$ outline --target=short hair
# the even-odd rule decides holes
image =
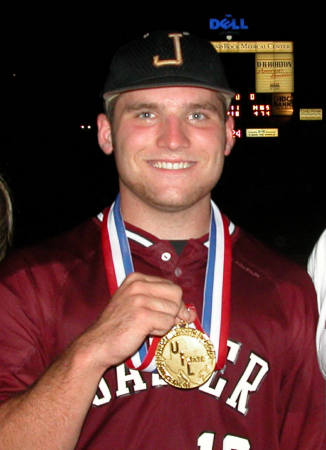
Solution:
[[[8,250],[12,243],[13,235],[13,210],[11,197],[9,189],[7,184],[0,174],[0,261],[4,259]]]
[[[113,124],[114,112],[115,106],[117,101],[120,94],[118,93],[117,93],[105,98],[104,103],[104,110],[107,117],[110,123]]]

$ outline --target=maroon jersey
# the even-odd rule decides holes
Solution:
[[[309,278],[303,270],[267,249],[237,227],[232,236],[232,275],[231,318],[226,367],[198,389],[183,390],[166,385],[157,375],[128,369],[125,363],[110,369],[103,375],[81,431],[77,449],[191,449],[256,450],[293,449],[315,450],[324,448],[325,416],[325,386],[317,365],[314,340],[317,313],[315,293]],[[32,249],[21,250],[8,258],[1,268],[0,359],[0,400],[3,401],[28,388],[60,353],[95,320],[108,303],[109,297],[101,246],[100,222],[95,219],[66,234]],[[201,313],[207,255],[206,236],[201,239],[189,240],[179,257],[171,244],[132,227],[128,227],[128,236],[136,271],[168,278],[182,287],[185,302],[194,304],[200,317]]]

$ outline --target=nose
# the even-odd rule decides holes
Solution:
[[[188,148],[190,141],[187,133],[186,126],[183,121],[178,117],[174,116],[166,117],[160,128],[158,137],[157,141],[159,148],[166,148],[174,151],[179,149]]]

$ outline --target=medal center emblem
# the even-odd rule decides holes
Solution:
[[[161,377],[168,383],[176,387],[184,389],[189,389],[197,387],[205,383],[210,377],[214,370],[216,362],[215,350],[213,344],[205,334],[198,330],[183,324],[174,327],[161,339],[156,349],[155,356],[157,369]]]

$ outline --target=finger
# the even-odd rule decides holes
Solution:
[[[170,315],[164,314],[166,313],[156,312],[155,315],[155,319],[153,316],[151,324],[153,326],[148,334],[152,336],[163,336],[170,331],[172,327],[176,324],[175,322],[175,318]]]
[[[133,296],[129,297],[125,305],[131,315],[136,315],[143,312],[144,314],[149,315],[156,312],[164,314],[170,317],[173,322],[178,315],[179,315],[181,306],[178,302],[165,298],[149,295],[140,294]]]
[[[195,309],[189,308],[182,302],[182,303],[177,316],[176,319],[176,323],[179,323],[180,321],[184,321],[188,323],[194,322],[197,316]]]
[[[168,300],[176,303],[180,308],[182,300],[182,290],[180,287],[169,280],[157,277],[152,277],[148,278],[139,274],[129,278],[128,281],[122,288],[126,296],[134,297],[139,296],[145,295],[147,297],[159,298]]]
[[[173,282],[165,278],[151,275],[144,274],[139,272],[131,272],[125,279],[122,284],[123,285],[128,285],[136,281],[141,281],[152,282],[154,283],[159,282],[167,284],[173,284]]]
[[[184,308],[182,308],[183,312],[173,319],[173,317],[164,313],[157,312],[156,319],[158,320],[152,330],[151,335],[156,335],[161,336],[165,334],[175,325],[181,322],[185,322],[190,323],[194,322],[197,316],[195,309],[189,309],[183,304]]]

